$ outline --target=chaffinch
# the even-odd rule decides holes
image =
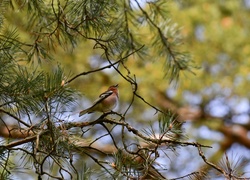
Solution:
[[[118,89],[118,84],[116,85],[110,86],[107,91],[103,92],[105,93],[100,94],[98,99],[94,101],[93,105],[90,107],[84,110],[83,110],[79,113],[79,117],[87,113],[91,113],[97,111],[104,112],[102,113],[108,112],[114,109],[117,105],[119,100]]]

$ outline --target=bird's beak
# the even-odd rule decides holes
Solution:
[[[119,85],[117,84],[115,85],[113,86],[115,87],[119,87]]]

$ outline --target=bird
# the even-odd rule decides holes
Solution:
[[[117,105],[119,100],[118,84],[117,84],[109,87],[108,90],[100,94],[98,99],[94,101],[93,105],[88,108],[83,110],[79,113],[79,117],[83,115],[89,113],[87,114],[92,113],[96,111],[103,112],[103,113],[112,111]]]

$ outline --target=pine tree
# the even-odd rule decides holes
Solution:
[[[178,27],[172,20],[168,10],[172,5],[167,1],[163,0],[143,2],[136,0],[82,0],[14,1],[2,0],[0,8],[0,74],[1,130],[0,163],[1,179],[14,178],[18,176],[28,177],[27,173],[39,179],[103,179],[107,178],[118,179],[167,179],[167,171],[157,160],[170,158],[167,151],[175,152],[176,147],[190,146],[195,147],[201,158],[205,163],[227,176],[231,175],[214,164],[208,162],[201,149],[210,147],[199,143],[186,141],[182,128],[182,123],[178,121],[176,116],[169,111],[160,109],[151,103],[147,101],[147,97],[142,96],[138,90],[140,86],[135,74],[131,73],[127,61],[132,57],[143,64],[152,61],[162,64],[164,71],[164,77],[170,85],[177,83],[182,72],[192,72],[194,67],[189,55],[181,47],[181,38]],[[88,121],[75,122],[70,120],[74,115],[73,111],[79,107],[80,92],[75,88],[74,83],[82,77],[87,77],[110,68],[114,69],[115,74],[131,86],[131,93],[132,99],[127,107],[120,107],[123,113],[113,112],[108,112]],[[74,54],[75,50],[83,42],[89,45],[89,49],[94,49],[101,54],[100,61],[106,63],[104,67],[89,69],[85,66],[81,72],[76,74],[64,67],[60,59],[56,59],[58,53],[64,51]],[[128,112],[135,103],[135,99],[139,100],[154,110],[157,115],[158,127],[150,126],[146,128],[137,127],[128,121]],[[204,179],[207,172],[191,172],[181,178]],[[86,53],[87,49],[81,52]]]

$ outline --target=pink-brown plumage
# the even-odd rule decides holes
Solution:
[[[94,102],[92,106],[84,110],[83,110],[79,113],[79,117],[87,113],[91,113],[97,111],[105,113],[106,112],[112,111],[117,105],[119,100],[118,85],[119,84],[111,86],[110,86],[107,91],[106,91],[100,95],[98,99],[95,101]]]

